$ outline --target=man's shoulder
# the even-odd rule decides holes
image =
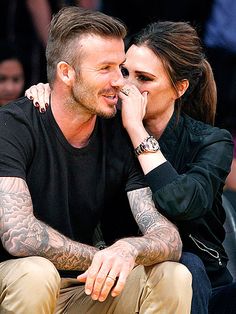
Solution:
[[[0,114],[1,116],[6,115],[11,115],[18,116],[22,115],[23,116],[28,114],[33,111],[33,109],[35,110],[31,100],[24,96],[1,107],[0,110]]]
[[[39,115],[38,111],[33,105],[32,101],[30,100],[26,97],[22,97],[1,107],[0,110],[0,119],[1,123],[7,123],[7,121],[11,121],[15,125],[20,123],[26,125],[30,125],[34,124],[37,119],[35,119],[36,115]]]

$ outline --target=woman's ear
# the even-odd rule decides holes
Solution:
[[[189,86],[189,81],[186,79],[182,79],[184,80],[178,81],[177,85],[178,97],[179,98],[185,93]]]
[[[69,85],[71,84],[71,80],[73,80],[75,76],[75,72],[73,68],[66,62],[62,61],[57,64],[57,74],[62,81],[67,85]]]

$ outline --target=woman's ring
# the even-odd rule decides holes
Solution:
[[[129,95],[130,91],[130,89],[128,88],[122,88],[120,91],[127,96]]]

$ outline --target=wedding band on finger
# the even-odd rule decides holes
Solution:
[[[107,278],[109,278],[113,280],[113,281],[117,280],[111,276],[108,275]]]
[[[127,96],[129,96],[130,90],[129,88],[122,88],[120,91]]]

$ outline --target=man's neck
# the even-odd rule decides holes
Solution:
[[[60,101],[57,101],[56,97],[52,97],[51,106],[52,112],[55,119],[62,132],[69,143],[73,146],[77,148],[81,148],[87,145],[89,141],[91,135],[94,129],[96,121],[96,115],[89,113],[84,110],[76,110],[76,108],[72,108],[64,103]]]

